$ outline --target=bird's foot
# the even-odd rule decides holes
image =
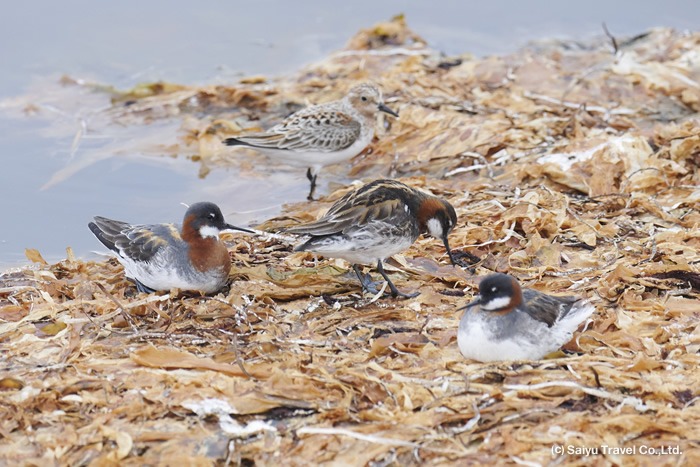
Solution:
[[[150,294],[155,292],[157,291],[146,286],[136,279],[130,278],[130,280],[134,282],[137,290],[140,293]]]

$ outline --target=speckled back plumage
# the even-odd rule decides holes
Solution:
[[[281,123],[262,133],[245,134],[225,140],[226,145],[242,145],[254,148],[286,150],[297,152],[312,152],[325,153],[341,151],[350,147],[359,140],[367,140],[367,144],[374,133],[374,118],[377,112],[377,103],[381,103],[381,92],[375,84],[363,83],[352,88],[344,98],[336,101],[310,106],[295,113]],[[367,98],[371,97],[371,104]]]
[[[332,206],[326,214],[315,222],[288,228],[289,233],[312,235],[310,239],[295,248],[295,251],[310,251],[327,256],[345,259],[353,264],[368,264],[383,260],[410,247],[422,232],[427,232],[428,227],[433,224],[426,221],[433,219],[442,226],[441,231],[447,233],[441,236],[448,250],[446,236],[454,225],[451,214],[444,212],[449,204],[438,198],[393,180],[376,180],[345,195]]]
[[[340,233],[348,234],[355,230],[367,228],[370,222],[384,223],[401,227],[410,225],[409,232],[402,232],[415,240],[420,233],[418,229],[418,223],[415,217],[418,210],[421,199],[427,195],[417,191],[400,182],[380,179],[365,185],[359,189],[348,193],[339,200],[317,221],[298,226],[294,226],[287,229],[291,233],[322,236]]]
[[[377,114],[382,111],[398,118],[398,114],[384,105],[380,89],[372,83],[363,83],[352,88],[345,97],[339,100],[309,107],[294,114],[281,123],[262,133],[249,133],[225,139],[223,143],[227,145],[250,148],[288,165],[307,168],[307,177],[310,183],[309,199],[313,199],[317,176],[321,168],[343,162],[361,153],[371,142],[374,136]]]
[[[264,133],[240,136],[236,139],[244,143],[255,147],[303,151],[330,152],[348,148],[361,136],[362,124],[348,115],[334,108],[326,109],[323,105],[313,106],[296,113],[287,120]]]

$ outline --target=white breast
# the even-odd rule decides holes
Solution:
[[[555,325],[551,329],[544,324],[522,314],[516,315],[517,311],[507,315],[487,315],[488,311],[477,311],[470,309],[465,312],[460,322],[458,333],[458,345],[461,353],[466,358],[483,362],[510,360],[537,360],[557,350],[571,338],[571,334]],[[503,334],[504,329],[509,329],[509,333]]]

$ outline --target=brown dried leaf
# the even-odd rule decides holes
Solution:
[[[38,250],[25,248],[25,255],[28,260],[33,262],[42,264],[43,265],[48,265],[48,264],[43,258],[39,252]]]
[[[43,325],[43,322],[41,326],[37,326],[41,333],[48,335],[56,335],[67,327],[67,324],[63,322],[54,322]]]
[[[391,347],[404,352],[417,352],[430,341],[424,335],[416,333],[397,333],[380,337],[373,341],[370,351],[370,358],[375,357],[383,354],[388,351],[391,351]]]
[[[24,387],[24,383],[17,379],[9,377],[4,378],[0,379],[0,386],[3,390],[16,389],[21,389]]]
[[[230,375],[248,377],[239,368],[231,365],[223,364],[219,364],[208,358],[203,358],[197,357],[189,353],[171,348],[158,349],[150,344],[140,349],[133,351],[129,354],[131,360],[140,365],[157,368],[172,369],[182,368],[199,369],[207,369],[222,372]],[[269,371],[263,367],[248,370],[250,375],[257,378],[266,378],[270,375]]]
[[[469,268],[449,266],[441,241],[424,237],[385,266],[400,290],[422,292],[413,300],[361,297],[357,279],[343,262],[290,251],[290,246],[271,238],[224,236],[234,262],[227,296],[135,295],[117,261],[83,262],[70,257],[58,264],[0,275],[0,335],[6,372],[25,387],[6,391],[0,408],[1,464],[209,464],[226,462],[262,465],[321,463],[427,465],[587,462],[579,456],[552,457],[551,446],[675,446],[684,453],[654,456],[653,463],[700,464],[697,445],[700,344],[697,277],[700,260],[700,146],[698,108],[700,33],[655,29],[622,45],[623,58],[610,56],[608,39],[573,49],[558,41],[540,42],[506,56],[443,58],[397,19],[360,32],[347,49],[281,78],[197,87],[141,86],[128,96],[130,103],[91,113],[91,131],[129,133],[97,151],[85,147],[49,184],[116,153],[157,154],[165,165],[175,157],[190,156],[204,174],[234,166],[254,177],[277,169],[266,158],[233,157],[219,141],[240,132],[268,128],[304,105],[338,99],[357,81],[378,82],[390,107],[399,111],[402,118],[380,116],[373,143],[352,161],[323,170],[320,180],[392,177],[450,200],[460,217],[449,242]],[[482,276],[495,271],[515,274],[524,286],[550,293],[588,298],[597,307],[591,322],[564,347],[580,354],[550,361],[481,363],[464,360],[455,341],[461,306],[471,299]],[[272,229],[315,219],[353,186],[320,185],[322,201],[285,204],[280,216],[262,223]],[[66,80],[60,87],[65,112],[83,114],[85,99],[114,89]],[[1,101],[0,109],[18,118],[49,118],[41,105],[43,92]],[[179,408],[192,401],[220,402],[229,408],[206,416]],[[60,117],[47,126],[52,134],[83,136]],[[134,318],[133,331],[114,303],[90,284],[101,284]],[[649,455],[606,456],[612,463],[649,464]],[[68,330],[51,336],[34,331],[44,323],[69,323]]]

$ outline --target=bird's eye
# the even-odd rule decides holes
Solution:
[[[497,291],[497,287],[492,287],[491,290],[491,292],[495,292]]]
[[[367,97],[366,96],[363,96],[362,95],[361,100],[365,102],[367,101]]]
[[[208,215],[209,219],[213,219],[212,220],[216,218],[216,214],[215,213],[211,213]]]

